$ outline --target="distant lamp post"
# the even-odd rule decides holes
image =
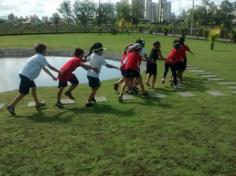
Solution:
[[[194,12],[195,4],[194,0],[192,2],[192,9],[191,22],[191,30],[190,34],[193,35],[193,31],[194,19]]]

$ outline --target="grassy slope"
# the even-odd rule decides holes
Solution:
[[[48,109],[41,111],[24,107],[31,98],[27,97],[17,108],[18,118],[10,117],[5,110],[0,112],[0,175],[105,175],[215,175],[234,175],[236,171],[235,167],[236,123],[235,116],[236,112],[235,107],[236,99],[227,88],[206,82],[198,77],[187,72],[186,77],[186,87],[198,96],[191,99],[181,98],[168,86],[159,85],[158,91],[169,95],[165,100],[139,98],[121,105],[117,101],[117,96],[112,89],[112,81],[105,81],[99,94],[108,97],[110,103],[102,103],[91,109],[83,109],[89,90],[87,85],[82,85],[75,92],[78,98],[78,103],[58,111],[54,106],[56,88],[41,88],[38,92],[42,99],[47,100]],[[212,52],[208,51],[209,43],[204,41],[187,41],[197,55],[191,57],[190,62],[221,76],[229,80],[235,80],[235,45],[221,43],[217,43],[218,50]],[[11,44],[11,40],[16,41],[15,46],[29,46],[37,40],[46,41],[51,47],[68,48],[77,43],[72,34],[65,38],[62,46],[58,46],[59,41],[64,39],[60,36],[40,36],[33,36],[34,40],[28,35],[26,40],[18,40],[14,37],[0,38],[1,45],[7,41]],[[82,45],[86,49],[95,38],[104,42],[111,51],[119,52],[124,44],[136,39],[138,35],[124,36],[103,36],[92,35],[88,37],[86,33]],[[212,97],[203,92],[208,90],[220,90],[226,93],[228,97]],[[163,44],[163,52],[168,51],[172,38],[157,37]],[[15,92],[0,94],[0,100],[8,102],[15,96]],[[154,36],[144,35],[148,45],[154,40]],[[161,71],[162,64],[158,64]],[[116,43],[115,47],[111,43]]]

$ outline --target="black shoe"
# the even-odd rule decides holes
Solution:
[[[90,102],[89,102],[84,105],[87,107],[92,107],[94,105]]]
[[[58,102],[54,105],[57,106],[59,108],[63,108],[65,106],[60,102]]]
[[[118,91],[119,87],[119,84],[117,83],[113,85],[115,86],[112,88],[116,91]]]
[[[34,107],[38,108],[41,108],[46,106],[46,103],[42,102],[44,103],[40,103]]]
[[[96,99],[94,98],[89,101],[96,103]]]
[[[71,99],[71,100],[75,100],[75,99],[72,94],[71,92],[67,91],[67,93],[66,91],[64,95]]]
[[[142,96],[147,97],[149,95],[148,92],[146,92],[142,94]]]
[[[120,103],[123,103],[123,98],[124,97],[120,96],[119,95],[118,100]]]
[[[12,114],[14,116],[16,116],[14,107],[10,105],[8,105],[7,108],[8,112]]]

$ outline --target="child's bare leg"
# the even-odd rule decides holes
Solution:
[[[39,105],[40,103],[38,99],[36,91],[36,87],[32,87],[32,96],[34,100],[36,105]]]
[[[152,86],[150,87],[155,88],[156,78],[157,77],[153,75],[152,84]]]
[[[10,105],[10,106],[15,107],[25,96],[26,95],[20,94],[13,100],[13,101]]]
[[[141,88],[142,94],[145,94],[146,93],[144,85],[142,79],[142,77],[140,77],[139,79],[138,77],[139,84]]]
[[[95,97],[96,93],[100,87],[99,85],[98,87],[94,88],[92,88],[92,91],[89,97],[88,102],[88,103],[92,103],[91,102]]]
[[[57,102],[60,102],[61,98],[64,88],[65,87],[61,87],[58,89],[57,96]]]
[[[80,84],[73,84],[75,85],[71,85],[69,89],[68,88],[67,92],[71,92]]]
[[[152,76],[153,75],[149,74],[148,73],[147,78],[146,82],[145,82],[147,86],[150,86],[150,80]]]

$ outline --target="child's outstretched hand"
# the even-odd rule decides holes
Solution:
[[[55,81],[57,81],[57,78],[54,76],[51,78]]]
[[[96,68],[93,68],[93,71],[97,73],[99,72],[98,68],[94,67]]]

